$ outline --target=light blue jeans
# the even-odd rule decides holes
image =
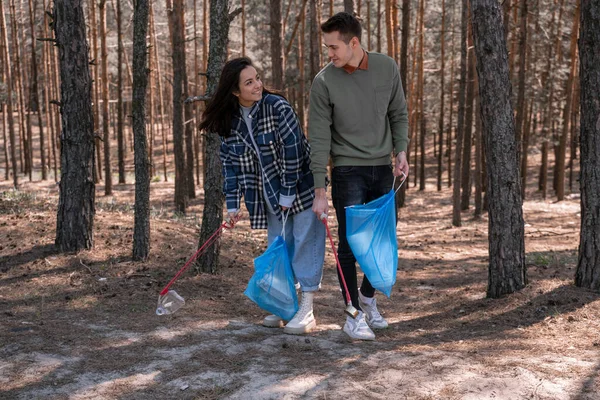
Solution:
[[[322,276],[325,251],[325,240],[326,232],[324,224],[319,220],[311,209],[307,209],[297,214],[289,216],[285,224],[285,233],[284,237],[287,245],[291,263],[295,278],[301,286],[301,290],[306,292],[317,291],[320,287]],[[277,215],[267,212],[268,234],[268,243],[270,245],[275,240],[277,236],[282,235],[283,221],[278,220]]]

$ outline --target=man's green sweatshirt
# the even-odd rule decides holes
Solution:
[[[335,166],[373,166],[390,164],[390,154],[406,151],[408,144],[408,116],[406,102],[397,65],[393,59],[385,55],[377,53],[368,53],[368,70],[358,69],[350,74],[342,68],[336,68],[331,62],[316,75],[311,88],[309,115],[308,135],[311,146],[311,168],[317,188],[324,188],[327,172],[327,166],[330,154]]]

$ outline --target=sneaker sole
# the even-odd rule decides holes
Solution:
[[[285,326],[283,331],[287,334],[297,335],[307,333],[311,331],[315,328],[316,328],[316,321],[314,320],[305,326],[299,327],[291,327]]]
[[[272,328],[279,328],[283,327],[284,324],[282,320],[278,320],[280,321],[263,321],[262,325],[265,327]]]
[[[356,340],[373,341],[375,340],[375,337],[364,338],[354,337],[345,329],[345,326],[343,330],[351,339]]]

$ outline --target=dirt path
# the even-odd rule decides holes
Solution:
[[[0,399],[344,399],[600,399],[600,295],[572,286],[577,257],[579,218],[579,199],[556,203],[533,199],[524,204],[529,285],[520,292],[499,300],[486,299],[487,220],[474,221],[466,212],[462,229],[451,228],[449,192],[410,192],[410,207],[402,210],[398,230],[400,249],[398,282],[389,300],[380,295],[378,302],[391,327],[378,333],[376,342],[351,342],[341,330],[343,308],[332,257],[328,254],[323,286],[316,299],[317,331],[305,336],[291,336],[259,325],[264,313],[242,294],[252,271],[252,259],[264,251],[265,233],[249,231],[247,221],[223,237],[222,269],[219,275],[187,274],[173,287],[186,299],[186,306],[173,316],[157,317],[154,313],[158,292],[192,253],[196,244],[198,201],[186,220],[169,214],[166,204],[167,185],[153,185],[152,257],[147,264],[129,262],[133,218],[130,191],[118,192],[114,199],[98,198],[95,249],[70,255],[56,254],[53,249],[55,223],[56,189],[52,185],[30,184],[17,193],[0,188],[0,293]]]

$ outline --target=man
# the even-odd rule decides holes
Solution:
[[[348,317],[343,329],[352,339],[374,340],[375,336],[372,329],[386,328],[388,324],[378,311],[374,296],[375,290],[365,275],[359,291],[357,284],[356,261],[347,241],[345,207],[369,202],[389,192],[392,188],[394,176],[408,175],[409,167],[406,157],[408,142],[408,116],[406,102],[397,65],[390,57],[376,53],[367,53],[361,46],[361,26],[359,21],[350,14],[342,12],[333,16],[321,25],[324,44],[327,48],[331,62],[318,73],[313,82],[310,93],[309,136],[311,147],[311,167],[315,182],[315,198],[312,209],[319,217],[328,212],[326,189],[327,166],[330,154],[333,163],[332,178],[332,198],[339,226],[338,234],[339,238],[338,256],[353,306],[359,311],[356,318]],[[393,170],[390,162],[392,153],[395,161]],[[347,298],[342,284],[342,295]]]

